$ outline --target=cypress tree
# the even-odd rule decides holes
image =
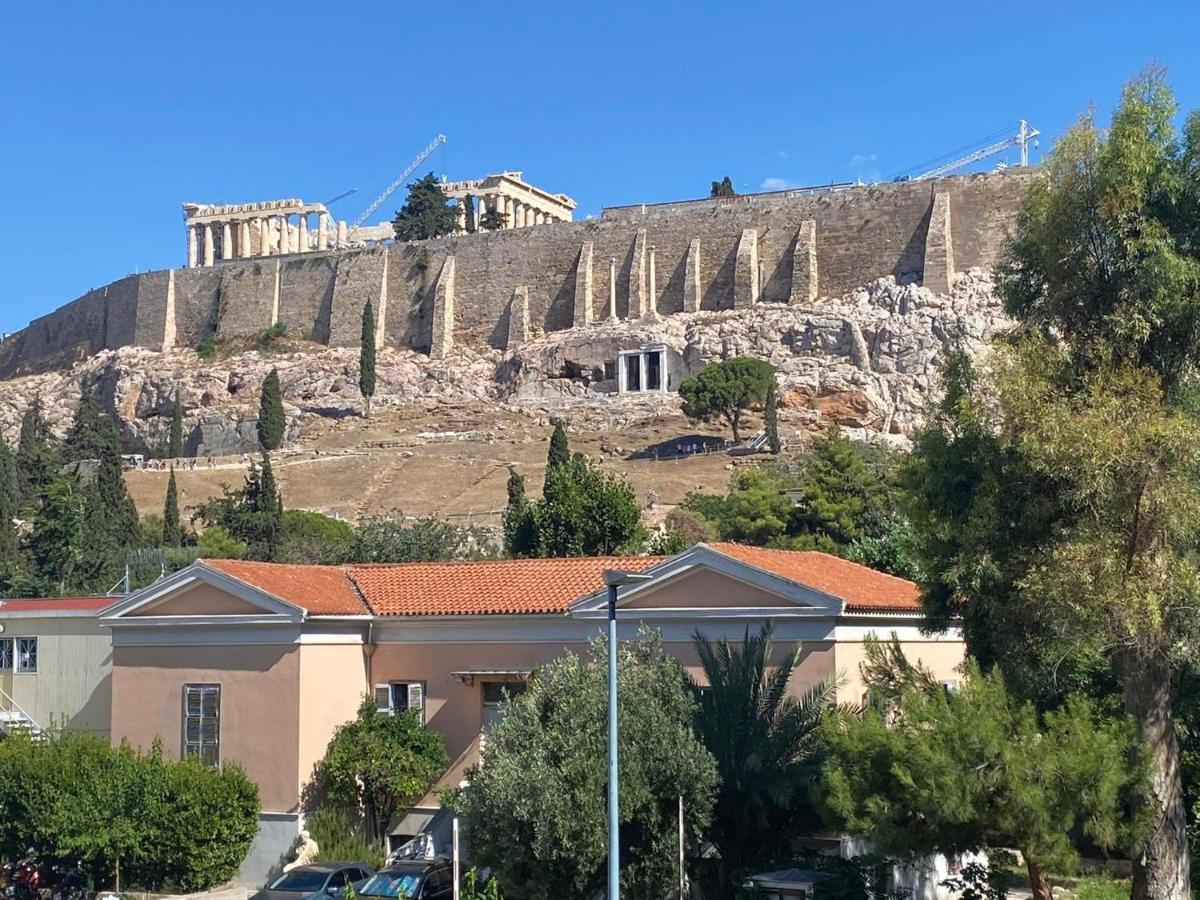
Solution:
[[[178,547],[182,545],[182,529],[180,521],[176,480],[174,467],[171,466],[164,505],[163,516],[163,545],[170,547]]]
[[[18,474],[14,456],[6,443],[0,440],[0,584],[6,591],[16,572],[21,566],[20,544],[14,520],[18,511]]]
[[[35,501],[40,491],[53,477],[54,467],[54,454],[50,445],[48,428],[41,414],[40,403],[36,398],[26,410],[22,417],[15,464],[16,474],[15,499],[16,509],[20,510]]]
[[[467,194],[462,201],[464,210],[464,228],[467,233],[474,233],[476,230],[474,219],[475,206],[476,200],[472,195]]]
[[[557,420],[549,442],[547,465],[548,470],[566,463],[570,461],[570,453],[567,435],[562,420]]]
[[[507,482],[507,504],[502,520],[504,539],[504,548],[507,555],[514,558],[528,557],[535,554],[537,537],[534,516],[534,506],[526,494],[524,478],[513,468]]]
[[[278,490],[271,465],[269,453],[263,452],[262,462],[258,484],[258,495],[252,501],[257,533],[253,542],[262,559],[273,559],[279,546],[283,530],[283,506],[281,494]]]
[[[72,423],[64,440],[62,450],[64,462],[77,462],[83,460],[100,460],[108,441],[107,426],[111,422],[101,411],[98,399],[93,388],[85,384],[81,384],[81,393],[76,406]]]
[[[778,430],[778,388],[773,376],[767,387],[764,414],[764,424],[767,442],[770,452],[777,455],[781,452],[781,442]]]
[[[259,416],[257,426],[260,447],[265,451],[276,450],[282,445],[286,423],[282,402],[282,392],[277,369],[273,368],[264,381],[261,390]]]
[[[183,411],[180,391],[177,387],[174,396],[172,418],[169,434],[167,453],[168,458],[175,459],[183,456]]]
[[[82,555],[78,568],[78,587],[85,590],[104,591],[112,587],[122,574],[128,552],[137,545],[140,535],[137,511],[124,482],[122,462],[116,427],[111,419],[102,419],[100,429],[102,443],[94,481],[84,486],[83,492],[85,525],[82,541]]]
[[[365,416],[369,418],[371,409],[371,403],[376,387],[376,368],[375,364],[376,350],[376,326],[371,304],[367,302],[363,306],[360,345],[359,385],[364,401]]]

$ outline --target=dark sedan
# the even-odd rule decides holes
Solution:
[[[451,866],[443,860],[413,860],[396,862],[383,868],[366,882],[357,891],[360,898],[374,898],[381,900],[447,900],[453,896],[453,879]]]
[[[356,889],[374,874],[372,867],[363,863],[329,862],[299,866],[279,876],[264,889],[256,894],[254,900],[326,900],[331,897],[341,898],[348,883],[354,885]]]

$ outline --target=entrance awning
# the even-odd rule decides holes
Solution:
[[[527,680],[533,671],[529,669],[520,670],[504,669],[475,669],[452,672],[451,677],[467,685],[471,685],[475,679],[486,680]]]

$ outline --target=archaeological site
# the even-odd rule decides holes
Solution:
[[[565,418],[584,449],[670,504],[698,485],[720,486],[728,477],[729,460],[711,460],[665,478],[649,448],[698,431],[679,413],[678,384],[711,362],[744,354],[768,359],[778,370],[789,441],[831,422],[860,437],[903,444],[936,390],[937,370],[951,339],[978,349],[1004,321],[990,275],[1035,168],[999,172],[605,208],[600,216],[576,221],[571,197],[537,187],[515,171],[440,185],[459,215],[454,234],[426,241],[396,242],[391,226],[335,221],[324,204],[292,199],[225,205],[185,203],[179,268],[135,274],[90,291],[0,342],[0,426],[11,440],[27,403],[40,397],[52,429],[65,430],[81,380],[96,384],[121,423],[126,448],[136,453],[161,441],[176,390],[184,401],[189,469],[179,477],[190,502],[199,502],[230,481],[256,445],[254,419],[260,382],[275,367],[284,386],[289,438],[280,467],[290,504],[354,517],[390,509],[492,517],[503,502],[503,482],[509,465],[537,474],[544,432],[553,418]],[[374,417],[364,420],[355,376],[364,304],[373,306],[379,377]],[[149,509],[161,496],[163,473],[150,469],[128,473],[135,497]],[[495,213],[505,226],[483,231],[480,221]],[[335,489],[366,482],[364,492]]]

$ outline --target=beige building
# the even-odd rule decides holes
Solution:
[[[0,735],[17,728],[31,729],[35,734],[48,730],[82,730],[108,736],[111,705],[111,635],[96,619],[99,611],[113,602],[113,597],[0,600]]]
[[[191,754],[213,763],[237,761],[260,787],[263,810],[259,838],[242,872],[247,881],[261,879],[295,838],[301,817],[301,793],[336,726],[352,717],[365,694],[390,713],[411,708],[444,738],[452,764],[438,787],[456,787],[479,757],[481,734],[496,717],[504,686],[516,691],[536,668],[568,651],[583,652],[606,624],[605,569],[643,571],[650,579],[621,593],[618,617],[621,638],[632,638],[643,625],[659,629],[667,646],[694,675],[701,671],[691,640],[694,631],[739,641],[747,628],[773,621],[780,656],[798,641],[803,655],[791,687],[797,694],[829,676],[840,675],[839,700],[860,701],[863,691],[858,671],[865,635],[897,633],[908,653],[946,680],[956,680],[964,649],[957,633],[922,635],[916,585],[823,553],[767,550],[730,544],[698,545],[674,557],[591,558],[325,567],[205,560],[134,594],[105,611],[100,620],[113,631],[112,737],[146,748],[158,737],[171,755]],[[437,811],[433,793],[396,826],[396,842],[419,833]]]

